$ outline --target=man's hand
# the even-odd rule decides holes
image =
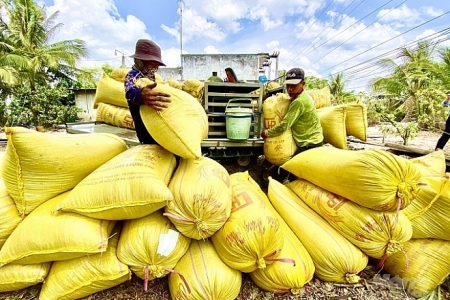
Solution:
[[[153,84],[145,86],[141,91],[141,101],[146,105],[152,108],[157,111],[162,111],[163,109],[168,107],[169,103],[171,103],[170,95],[165,93],[157,92],[153,91],[153,88],[155,88],[157,84],[153,82]]]
[[[261,133],[261,138],[266,139],[267,137],[267,135],[265,134],[267,134],[266,130],[263,130]]]

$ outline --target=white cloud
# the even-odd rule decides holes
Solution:
[[[420,18],[420,12],[416,9],[412,9],[403,3],[399,8],[393,9],[383,9],[378,12],[377,18],[380,18],[379,22],[388,23],[392,26],[393,25],[396,27],[403,27],[416,25],[421,23]]]
[[[442,9],[438,9],[434,7],[428,6],[422,6],[420,10],[425,14],[432,17],[436,17],[443,14],[444,12]]]
[[[221,52],[216,48],[214,46],[208,45],[208,46],[204,48],[204,52],[207,54],[220,54]]]
[[[281,43],[277,40],[273,40],[271,41],[265,45],[267,50],[268,48],[270,51],[275,50],[277,50],[279,48],[280,44]]]

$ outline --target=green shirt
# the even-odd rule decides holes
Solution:
[[[291,129],[294,141],[295,141],[298,147],[305,147],[323,142],[323,132],[320,120],[313,100],[309,94],[303,91],[295,100],[290,103],[288,110],[282,121],[277,125],[266,131],[266,137],[275,137],[284,133],[287,129]]]

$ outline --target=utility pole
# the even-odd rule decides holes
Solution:
[[[181,0],[179,1],[180,9],[180,77],[182,82],[183,80],[183,43],[182,30],[182,26],[183,26],[182,22],[183,16],[182,18],[183,8],[183,1]]]
[[[125,64],[125,54],[122,52],[116,49],[115,50],[115,54],[117,57],[117,53],[118,53],[122,54],[121,63],[121,68],[125,68],[126,67]]]

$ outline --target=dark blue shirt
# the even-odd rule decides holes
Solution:
[[[141,100],[141,89],[135,86],[135,81],[140,78],[144,78],[143,74],[137,70],[132,69],[132,70],[128,72],[125,78],[124,84],[125,90],[125,96],[127,100],[130,113],[134,121],[135,128],[137,136],[141,144],[158,144],[149,133],[144,124],[141,117],[140,112],[140,106],[145,104]]]

